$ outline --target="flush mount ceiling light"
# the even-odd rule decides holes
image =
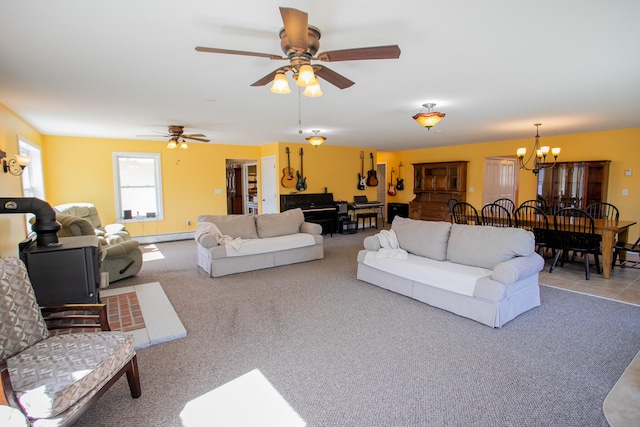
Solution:
[[[317,134],[321,131],[319,130],[312,130],[313,134],[315,135],[305,138],[308,142],[316,148],[323,143],[326,139],[324,136],[321,136]]]
[[[533,149],[526,161],[524,160],[527,150],[523,147],[517,149],[517,155],[520,161],[520,168],[526,170],[532,171],[536,176],[541,169],[550,168],[556,165],[557,158],[560,152],[560,148],[555,147],[551,149],[549,146],[540,146],[538,129],[541,123],[536,123],[536,135]],[[554,158],[552,163],[547,163],[547,155],[551,152]],[[533,158],[533,164],[529,165],[528,164]]]
[[[445,113],[436,112],[432,111],[436,104],[434,103],[425,103],[422,108],[420,112],[413,116],[413,119],[421,125],[425,127],[429,130],[439,122],[445,117]],[[422,112],[424,108],[428,108],[426,113]]]

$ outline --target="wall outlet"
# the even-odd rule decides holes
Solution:
[[[469,187],[468,191],[470,192],[474,192],[474,187]]]
[[[625,169],[625,176],[632,176],[632,169]]]
[[[189,220],[186,221],[187,226],[190,226],[191,225],[191,221]]]
[[[622,189],[622,196],[628,196],[628,189]]]
[[[215,194],[222,194],[222,189],[215,189]]]

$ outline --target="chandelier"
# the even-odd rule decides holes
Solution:
[[[524,160],[527,150],[526,148],[517,148],[517,155],[520,161],[520,168],[526,170],[532,171],[536,176],[540,170],[547,168],[551,168],[555,166],[558,156],[560,152],[560,148],[555,147],[551,149],[549,146],[540,146],[538,129],[541,123],[535,123],[536,129],[536,135],[533,149],[526,161]],[[547,156],[550,151],[553,156],[553,163],[547,163]],[[529,164],[532,159],[533,159],[533,164]]]
[[[436,112],[432,111],[436,104],[434,103],[423,103],[423,109],[427,107],[427,112],[423,114],[422,109],[420,112],[413,116],[413,119],[421,125],[425,127],[429,130],[438,123],[445,117],[445,113]]]
[[[313,134],[315,135],[305,138],[308,142],[316,148],[323,143],[326,139],[324,136],[321,136],[317,134],[321,131],[319,130],[312,130]]]

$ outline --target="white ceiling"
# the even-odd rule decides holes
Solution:
[[[369,147],[383,151],[527,138],[535,136],[534,123],[541,121],[540,136],[546,136],[636,127],[640,126],[640,0],[514,0],[396,1],[332,0],[302,1],[134,0],[86,1],[0,0],[0,101],[43,134],[126,139],[165,131],[168,124],[186,125],[185,133],[205,133],[213,143],[259,145],[275,142],[301,142],[317,128],[327,138],[326,145]],[[292,94],[278,95],[269,92],[269,86],[251,87],[252,83],[286,63],[263,58],[195,52],[196,45],[282,55],[278,35],[282,22],[278,6],[292,7],[309,13],[309,23],[323,31],[318,52],[398,43],[402,52],[399,59],[323,63],[357,84],[342,91],[321,80],[324,96],[317,98],[300,97],[289,73]],[[447,116],[429,132],[410,119],[427,102],[437,103],[436,109]]]

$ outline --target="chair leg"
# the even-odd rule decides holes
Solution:
[[[549,270],[550,273],[552,273],[560,256],[564,251],[562,249],[558,249],[555,255],[551,266]]]
[[[141,388],[138,368],[137,359],[137,355],[135,355],[129,363],[129,367],[126,373],[127,379],[129,386],[132,398],[139,398],[141,395]]]
[[[589,280],[590,278],[590,271],[589,254],[590,253],[586,252],[584,254],[585,273],[586,280]]]

